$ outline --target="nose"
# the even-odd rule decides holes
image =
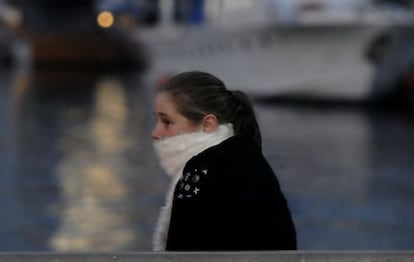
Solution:
[[[159,125],[156,125],[153,129],[151,133],[151,138],[154,140],[159,140],[161,137],[157,127]]]

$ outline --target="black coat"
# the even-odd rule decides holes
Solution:
[[[166,250],[259,250],[296,250],[296,232],[286,200],[281,191],[276,177],[270,166],[263,156],[259,147],[250,140],[235,136],[202,152],[188,161],[185,166],[182,177],[175,189],[169,229]]]

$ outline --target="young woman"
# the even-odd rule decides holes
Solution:
[[[152,133],[155,149],[163,168],[172,180],[166,204],[161,211],[154,237],[154,251],[169,250],[194,251],[211,250],[296,250],[296,234],[289,208],[275,175],[262,153],[261,146],[261,135],[252,106],[247,96],[243,92],[227,90],[222,81],[210,74],[203,72],[186,72],[173,77],[159,89],[155,99],[154,108],[157,122]]]

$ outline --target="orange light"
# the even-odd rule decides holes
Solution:
[[[97,22],[100,27],[104,28],[108,28],[112,26],[114,22],[114,18],[112,13],[107,11],[103,11],[99,13],[97,17]]]

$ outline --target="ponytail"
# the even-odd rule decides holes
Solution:
[[[231,123],[233,123],[234,130],[235,134],[244,136],[252,138],[260,148],[262,143],[261,140],[261,134],[259,126],[257,121],[256,114],[253,108],[253,106],[249,98],[246,94],[241,91],[237,90],[232,90],[234,91],[229,91],[231,95],[231,98],[234,102],[233,114]]]

